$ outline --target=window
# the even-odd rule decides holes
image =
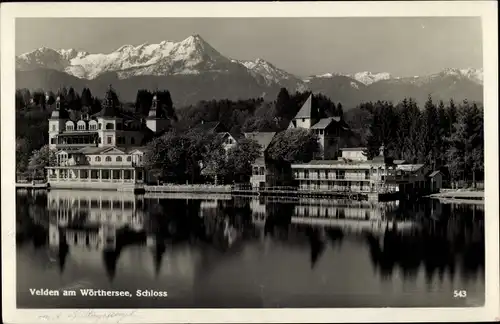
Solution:
[[[51,138],[51,144],[56,144],[56,138]]]
[[[52,125],[52,131],[56,131],[56,125]]]
[[[122,157],[121,156],[117,156],[116,158],[116,162],[122,162]]]
[[[367,181],[370,177],[370,172],[369,171],[365,171],[365,178]]]
[[[67,131],[71,131],[74,130],[74,126],[72,125],[67,125],[66,128]]]
[[[114,128],[114,127],[113,123],[107,123],[106,126],[106,130],[113,130]]]
[[[131,162],[132,158],[131,160],[131,156],[128,156],[127,158],[127,162]]]
[[[89,161],[91,161],[91,157],[89,156],[87,156],[87,161],[91,162]]]
[[[304,178],[307,178],[305,179],[309,178],[309,170],[305,170],[304,173]]]
[[[112,136],[107,136],[107,144],[112,144]]]
[[[117,123],[116,128],[118,130],[122,130],[122,124],[121,123]]]
[[[86,128],[84,123],[80,123],[77,125],[77,129],[80,130],[85,130]]]
[[[100,122],[98,125],[98,129],[101,130],[102,129],[102,125]]]
[[[101,160],[102,159],[98,156],[96,156],[95,159],[96,162],[100,162]]]
[[[338,171],[337,174],[337,179],[345,179],[345,171],[341,170],[342,171]]]
[[[107,162],[111,162],[111,157],[109,156],[107,156],[105,160]]]
[[[305,122],[305,118],[302,118],[302,122]]]
[[[323,134],[323,130],[319,130],[319,134],[322,135]]]
[[[142,162],[143,157],[140,155],[139,158],[139,162]]]
[[[133,137],[131,137],[130,142],[131,144],[135,144],[135,138]]]

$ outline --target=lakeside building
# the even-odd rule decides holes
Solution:
[[[119,103],[116,95],[110,87],[106,94],[101,111],[91,115],[86,107],[80,111],[70,111],[61,106],[61,97],[56,98],[55,107],[49,120],[49,147],[56,150],[57,161],[54,166],[47,167],[47,180],[50,187],[61,188],[98,188],[107,189],[128,188],[132,189],[148,180],[149,176],[142,166],[142,162],[145,151],[143,145],[149,140],[168,129],[170,122],[162,105],[155,94],[147,119],[142,118],[131,113],[127,113],[120,109]]]
[[[422,192],[428,189],[428,168],[422,164],[408,164],[404,161],[398,161],[386,162],[383,153],[383,148],[380,149],[380,155],[369,161],[363,152],[366,148],[343,148],[341,157],[336,160],[313,160],[307,163],[292,164],[291,166],[294,178],[300,190],[334,191],[338,192],[387,194],[394,193]]]
[[[241,138],[241,135],[232,133],[221,123],[217,121],[211,122],[207,122],[202,119],[201,123],[196,126],[195,129],[201,130],[205,132],[214,133],[218,134],[222,136],[223,146],[226,152],[235,147],[238,143],[238,139]]]
[[[320,148],[320,152],[317,157],[320,158],[335,158],[338,152],[340,139],[345,132],[349,130],[348,125],[339,117],[320,118],[318,109],[314,103],[314,98],[311,93],[296,115],[291,121],[288,127],[289,129],[296,128],[303,128],[312,131],[317,137]]]
[[[252,165],[252,174],[250,178],[250,183],[253,188],[262,188],[272,181],[275,174],[267,156],[267,150],[275,136],[277,132],[253,132],[249,133],[244,133],[245,138],[253,140],[257,142],[260,146],[260,156],[256,159]]]

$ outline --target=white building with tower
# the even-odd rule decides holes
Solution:
[[[63,104],[64,99],[59,96],[56,100],[54,109],[49,120],[49,147],[56,151],[57,163],[53,166],[47,167],[48,184],[52,187],[63,188],[81,188],[110,189],[127,188],[132,189],[146,181],[148,176],[142,165],[145,151],[143,145],[155,136],[168,129],[170,121],[156,95],[153,98],[152,106],[146,119],[139,117],[132,113],[128,113],[121,109],[117,96],[111,87],[106,94],[102,109],[94,114],[90,114],[89,108],[85,107],[80,111],[67,110]]]

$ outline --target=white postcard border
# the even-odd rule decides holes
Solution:
[[[430,1],[368,2],[354,1],[350,2],[324,2],[196,3],[2,3],[1,8],[1,57],[1,145],[2,195],[1,199],[2,217],[2,300],[3,320],[7,323],[23,323],[110,322],[117,323],[204,322],[208,323],[233,322],[359,322],[484,321],[499,320],[499,232],[498,183],[498,38],[497,1]],[[378,308],[284,309],[139,309],[131,311],[121,309],[109,310],[38,310],[16,309],[15,232],[15,137],[14,133],[15,51],[15,17],[244,17],[387,17],[391,16],[423,17],[434,16],[481,16],[483,29],[484,94],[485,119],[485,219],[486,243],[485,306],[475,308]]]

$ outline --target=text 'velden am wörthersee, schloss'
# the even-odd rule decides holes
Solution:
[[[92,289],[61,290],[43,289],[33,289],[29,289],[32,296],[45,296],[52,297],[65,296],[72,297],[76,296],[95,297],[168,297],[168,293],[166,291],[146,290],[137,290],[133,293],[127,290],[114,290]]]

